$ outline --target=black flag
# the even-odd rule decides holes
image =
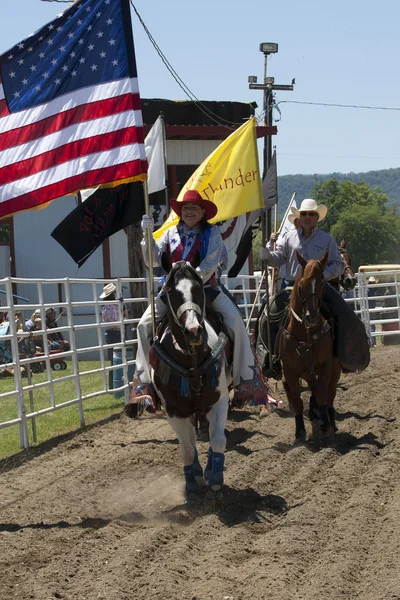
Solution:
[[[139,181],[108,188],[99,188],[82,203],[75,208],[53,231],[51,235],[68,253],[80,268],[90,256],[102,243],[108,237],[135,222],[139,221],[144,213],[144,194],[142,181]]]
[[[264,204],[264,208],[253,211],[249,214],[246,226],[236,250],[236,260],[228,272],[228,277],[236,277],[242,268],[251,251],[253,242],[261,223],[261,216],[265,210],[271,207],[278,202],[276,152],[274,151],[266,174],[263,181],[262,186]]]

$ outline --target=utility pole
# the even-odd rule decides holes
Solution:
[[[274,54],[278,52],[278,43],[261,43],[259,49],[264,55],[264,76],[262,84],[257,83],[257,76],[248,76],[249,89],[263,90],[264,94],[263,101],[264,120],[266,126],[272,126],[273,122],[273,116],[272,112],[274,102],[273,93],[275,90],[286,91],[293,91],[294,85],[294,79],[290,85],[278,85],[274,83],[274,77],[267,77],[267,62],[269,54]],[[265,177],[271,161],[272,153],[272,136],[267,134],[264,138],[263,163],[263,181]],[[269,239],[272,229],[272,209],[268,208],[262,222],[262,243],[265,247],[266,240]]]

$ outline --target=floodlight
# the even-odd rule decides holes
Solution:
[[[259,47],[259,50],[265,54],[270,54],[279,52],[278,51],[278,44],[276,43],[261,43]]]

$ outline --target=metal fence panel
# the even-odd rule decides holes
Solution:
[[[0,373],[5,370],[14,376],[14,391],[2,392],[0,378],[0,402],[14,398],[16,408],[9,417],[0,421],[0,428],[19,426],[20,448],[27,448],[31,440],[36,442],[36,419],[42,415],[57,411],[67,406],[78,405],[80,425],[85,425],[85,400],[108,393],[121,397],[126,404],[129,399],[129,383],[132,379],[135,366],[136,347],[135,330],[139,318],[123,318],[124,305],[130,311],[135,303],[149,302],[149,297],[122,295],[137,284],[143,284],[147,279],[120,278],[109,280],[116,285],[119,319],[115,324],[119,329],[121,341],[113,344],[105,344],[104,331],[110,325],[102,322],[101,314],[104,304],[109,303],[99,298],[105,282],[99,279],[27,279],[7,278],[0,281],[0,287],[7,304],[0,309],[10,315],[8,332],[0,335]],[[370,339],[399,335],[400,313],[399,281],[400,270],[387,270],[384,274],[385,282],[378,282],[375,286],[377,307],[370,309],[368,299],[367,273],[363,272],[357,274],[358,282],[353,295],[346,298],[363,321]],[[231,289],[229,280],[224,275],[222,282],[234,297],[246,323],[250,326],[255,323],[263,292],[259,293],[261,276],[240,276],[235,279],[235,287]],[[69,349],[56,352],[52,350],[45,325],[46,319],[46,309],[52,307],[62,312],[56,331],[62,334],[69,344]],[[33,356],[23,351],[27,343],[34,341],[33,333],[19,329],[18,313],[22,313],[24,318],[30,318],[35,312],[42,325],[34,334],[42,339],[43,352],[35,352]],[[58,391],[63,383],[72,381],[74,392],[71,398],[58,401]],[[48,392],[48,404],[38,407],[35,396],[41,390]],[[98,375],[97,387],[88,392],[86,382],[92,375]],[[13,295],[13,287],[22,283],[26,299]],[[47,376],[45,382],[35,383],[34,373],[42,370]],[[69,370],[60,376],[54,377],[55,369],[63,369],[66,362]],[[380,271],[368,271],[368,276],[383,276]],[[94,368],[88,367],[87,360],[95,361],[99,364]],[[114,386],[110,387],[111,373]],[[31,435],[28,426],[29,421],[31,425]]]

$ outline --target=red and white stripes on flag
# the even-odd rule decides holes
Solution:
[[[0,217],[37,206],[53,199],[87,187],[139,177],[148,170],[143,141],[143,127],[137,78],[126,78],[81,89],[67,95],[58,97],[48,103],[11,114],[7,108],[2,87],[0,82]]]

